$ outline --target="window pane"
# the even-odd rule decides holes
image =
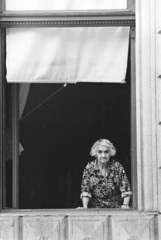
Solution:
[[[6,0],[6,10],[88,10],[113,9],[126,9],[127,7],[127,0],[79,0],[47,0],[49,1],[43,0],[27,0],[29,1],[23,0]]]

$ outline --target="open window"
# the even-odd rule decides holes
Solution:
[[[110,139],[114,144],[117,150],[116,158],[122,163],[125,169],[132,186],[133,190],[136,182],[136,177],[133,173],[136,165],[135,160],[135,107],[134,40],[134,21],[131,17],[132,12],[129,8],[134,5],[128,1],[123,1],[122,9],[112,13],[108,10],[101,20],[99,19],[101,12],[97,12],[90,22],[91,9],[86,15],[87,22],[82,22],[85,15],[81,16],[79,21],[74,15],[70,23],[64,20],[59,20],[63,25],[74,24],[78,27],[82,24],[88,26],[92,25],[97,26],[109,27],[119,25],[118,15],[120,11],[122,19],[120,25],[130,26],[130,39],[128,47],[128,54],[127,69],[124,81],[110,83],[102,82],[77,82],[76,84],[54,83],[33,83],[32,80],[26,84],[20,82],[8,83],[5,78],[7,72],[3,74],[2,84],[3,98],[4,102],[2,111],[5,118],[1,119],[3,123],[4,134],[3,145],[3,208],[37,209],[44,208],[50,208],[54,209],[63,208],[75,208],[81,205],[80,196],[80,187],[83,170],[85,166],[90,160],[89,152],[92,145],[97,139],[104,138]],[[43,23],[39,20],[40,24],[48,26],[55,22],[55,18],[51,16],[50,22],[45,20],[43,15]],[[130,206],[136,208],[137,205],[135,192]],[[32,26],[36,27],[37,15],[32,16]],[[24,15],[21,13],[20,19],[25,22],[25,26],[31,19],[31,13],[29,13],[30,20],[23,20]],[[21,91],[24,98],[21,107],[20,105]],[[14,25],[16,16],[12,12],[13,23]],[[15,11],[24,9],[7,9]],[[105,18],[110,16],[113,21]],[[3,24],[7,26],[7,22],[3,21]],[[38,13],[40,18],[42,13]],[[56,22],[56,27],[60,24]],[[132,20],[126,20],[130,17]]]

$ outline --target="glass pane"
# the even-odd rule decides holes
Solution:
[[[43,0],[27,0],[29,1],[23,0],[6,0],[6,10],[92,10],[111,9],[126,9],[127,7],[127,0],[80,0],[58,0],[60,1],[54,0],[47,0],[49,1]]]

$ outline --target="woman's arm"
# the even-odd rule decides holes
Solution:
[[[132,192],[130,191],[126,192],[123,192],[121,195],[123,199],[122,209],[123,208],[130,208],[129,205],[130,200],[132,195]]]
[[[91,197],[90,184],[90,173],[88,169],[88,164],[87,167],[84,169],[83,174],[81,186],[81,196],[80,196],[82,200],[83,208],[88,208],[89,201]]]
[[[123,203],[121,207],[122,208],[127,208],[125,209],[131,208],[129,206],[130,198],[132,197],[128,196],[123,199]]]
[[[90,197],[82,197],[82,200],[83,208],[88,208],[89,198]]]
[[[120,164],[121,175],[120,190],[122,193],[121,195],[123,199],[123,202],[121,207],[124,208],[130,208],[129,205],[132,193],[131,190],[130,184],[124,169],[122,165]]]
[[[124,198],[123,201],[123,205],[129,205],[130,200],[130,196],[128,196]]]

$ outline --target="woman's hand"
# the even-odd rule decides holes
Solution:
[[[120,207],[123,209],[130,209],[130,206],[126,204],[124,204]]]
[[[85,207],[78,207],[75,209],[88,209]]]
[[[82,200],[83,208],[88,208],[89,198],[90,197],[82,197]]]
[[[126,192],[123,192],[121,195],[122,198],[124,198],[128,196],[132,196],[132,192],[130,191]]]

